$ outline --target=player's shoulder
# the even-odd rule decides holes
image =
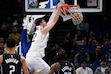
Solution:
[[[53,66],[56,67],[60,65],[59,62],[55,62],[57,63],[54,63],[50,66],[53,67]]]
[[[20,55],[20,58],[21,62],[25,62],[26,61],[25,57]]]
[[[60,65],[59,62],[57,62],[53,64],[52,63],[51,68],[54,69],[56,71],[58,71],[60,69]]]

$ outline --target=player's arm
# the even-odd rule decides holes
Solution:
[[[49,71],[48,70],[48,74],[52,74],[60,69],[60,67],[59,63],[55,63],[53,64],[52,64]]]
[[[2,64],[3,58],[2,54],[1,56],[0,54],[0,64]]]
[[[74,68],[73,70],[73,74],[76,74],[76,70]]]
[[[73,67],[73,74],[76,74],[76,71],[74,65],[71,63]]]
[[[25,58],[22,56],[21,57],[22,67],[24,74],[29,74],[28,68],[26,62]]]
[[[59,18],[61,6],[64,5],[60,2],[59,2],[56,7],[56,8],[52,14],[50,18],[51,18],[48,22],[46,27],[43,27],[45,28],[40,31],[45,34],[46,33],[51,30],[58,20]]]
[[[73,74],[76,74],[76,71],[74,69]]]

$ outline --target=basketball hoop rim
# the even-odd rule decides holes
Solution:
[[[68,8],[80,7],[79,4],[75,5],[73,5],[63,4],[62,8],[63,7]]]
[[[63,4],[62,9],[63,10],[62,13],[64,13],[60,15],[63,17],[63,21],[65,18],[67,21],[67,17],[69,19],[72,19],[72,21],[74,24],[75,25],[80,24],[82,22],[83,18],[82,12],[80,7],[77,3],[77,5],[73,5]],[[74,16],[74,14],[78,14],[80,16]],[[74,11],[75,12],[72,12],[72,8]]]

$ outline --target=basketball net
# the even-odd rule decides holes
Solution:
[[[82,11],[81,10],[79,6],[80,5],[73,5],[63,4],[62,8],[61,9],[61,15],[63,19],[63,21],[68,21],[66,20],[72,19],[73,24],[76,25],[81,23],[83,19]],[[73,10],[73,11],[72,12],[72,10]]]

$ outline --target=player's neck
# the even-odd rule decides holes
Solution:
[[[6,53],[11,54],[15,54],[15,52],[11,52],[9,51]]]
[[[7,53],[10,54],[15,54],[15,51],[12,49],[7,49]]]
[[[40,24],[40,29],[43,29],[45,27],[41,25]]]

